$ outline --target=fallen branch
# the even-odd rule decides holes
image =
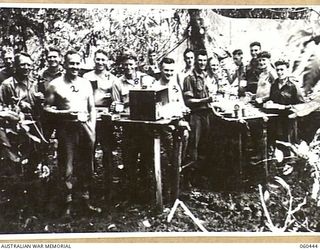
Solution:
[[[309,229],[308,225],[307,224],[308,220],[307,217],[303,223],[300,223],[297,218],[293,215],[293,217],[296,221],[295,222],[301,227],[305,229],[309,232],[315,232],[313,230]],[[305,224],[307,225],[304,225]]]
[[[181,167],[180,172],[184,169],[193,165],[194,163],[195,165],[195,161],[192,161],[182,166]]]
[[[176,199],[176,200],[167,218],[167,222],[170,223],[176,210],[178,206],[180,201],[178,200],[180,199]]]
[[[185,210],[185,214],[189,216],[198,227],[204,232],[208,232],[200,222],[198,218],[195,217],[192,213],[182,201],[180,201],[180,203],[181,207]]]
[[[274,158],[270,158],[261,160],[257,162],[252,163],[252,165],[253,165],[255,166],[260,164],[263,163],[271,161],[276,160],[275,156]],[[287,156],[282,159],[297,159],[297,157],[295,156]]]
[[[279,228],[275,227],[271,219],[269,212],[267,208],[263,197],[264,197],[262,189],[262,187],[259,183],[258,187],[259,189],[260,199],[265,216],[266,216],[267,222],[266,224],[272,232],[280,231]]]
[[[202,232],[208,232],[204,226],[203,226],[198,218],[196,218],[184,203],[178,199],[177,198],[168,216],[167,221],[167,222],[171,222],[171,221],[176,210],[179,204],[182,207],[186,215],[190,217],[195,224],[199,227]]]

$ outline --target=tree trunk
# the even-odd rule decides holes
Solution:
[[[206,49],[205,46],[204,40],[205,36],[205,29],[203,25],[203,20],[200,16],[201,10],[197,9],[189,9],[188,11],[190,18],[190,23],[191,31],[190,38],[191,46],[194,51],[198,51],[201,50]]]

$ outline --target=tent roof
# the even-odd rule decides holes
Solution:
[[[236,18],[254,18],[277,19],[302,19],[307,18],[311,10],[310,8],[303,7],[299,7],[297,8],[245,8],[223,9],[213,9],[213,11],[219,14],[227,17]]]

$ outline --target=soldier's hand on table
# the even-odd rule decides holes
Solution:
[[[208,103],[209,103],[213,102],[213,98],[214,97],[210,96],[206,98],[205,97],[205,101]]]
[[[242,118],[240,118],[238,122],[242,124],[247,124],[246,120],[245,120]]]
[[[255,100],[257,104],[262,104],[263,103],[263,99],[261,98],[256,98]]]
[[[293,113],[289,115],[288,116],[289,119],[294,119],[298,117],[298,110],[292,105],[291,104],[290,111]]]
[[[288,116],[289,119],[294,119],[298,117],[297,113],[293,113],[289,115]]]
[[[67,110],[68,109],[62,110],[56,108],[58,107],[54,106],[46,106],[45,105],[44,110],[50,113],[57,114],[70,114],[77,115],[78,113],[78,111],[70,110],[69,109]]]
[[[308,99],[313,100],[319,101],[320,99],[320,91],[316,91],[314,92],[313,92],[308,95],[307,96]]]
[[[222,118],[223,118],[223,115],[218,112],[215,107],[212,107],[212,110],[215,116]]]
[[[185,127],[188,131],[192,131],[191,130],[189,123],[186,121],[181,121],[183,120],[179,121],[178,125],[182,127]]]
[[[87,122],[88,120],[88,114],[84,112],[78,112],[77,115],[77,119],[81,122]]]
[[[185,115],[189,114],[191,112],[190,108],[189,108],[185,106],[184,108],[183,106],[183,109],[182,114]]]
[[[262,118],[264,122],[268,122],[269,120],[270,119],[266,116],[263,116]]]

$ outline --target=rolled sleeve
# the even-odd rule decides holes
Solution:
[[[184,79],[183,86],[183,94],[184,98],[190,98],[194,97],[194,94],[192,86],[193,79],[192,76],[188,76]]]

